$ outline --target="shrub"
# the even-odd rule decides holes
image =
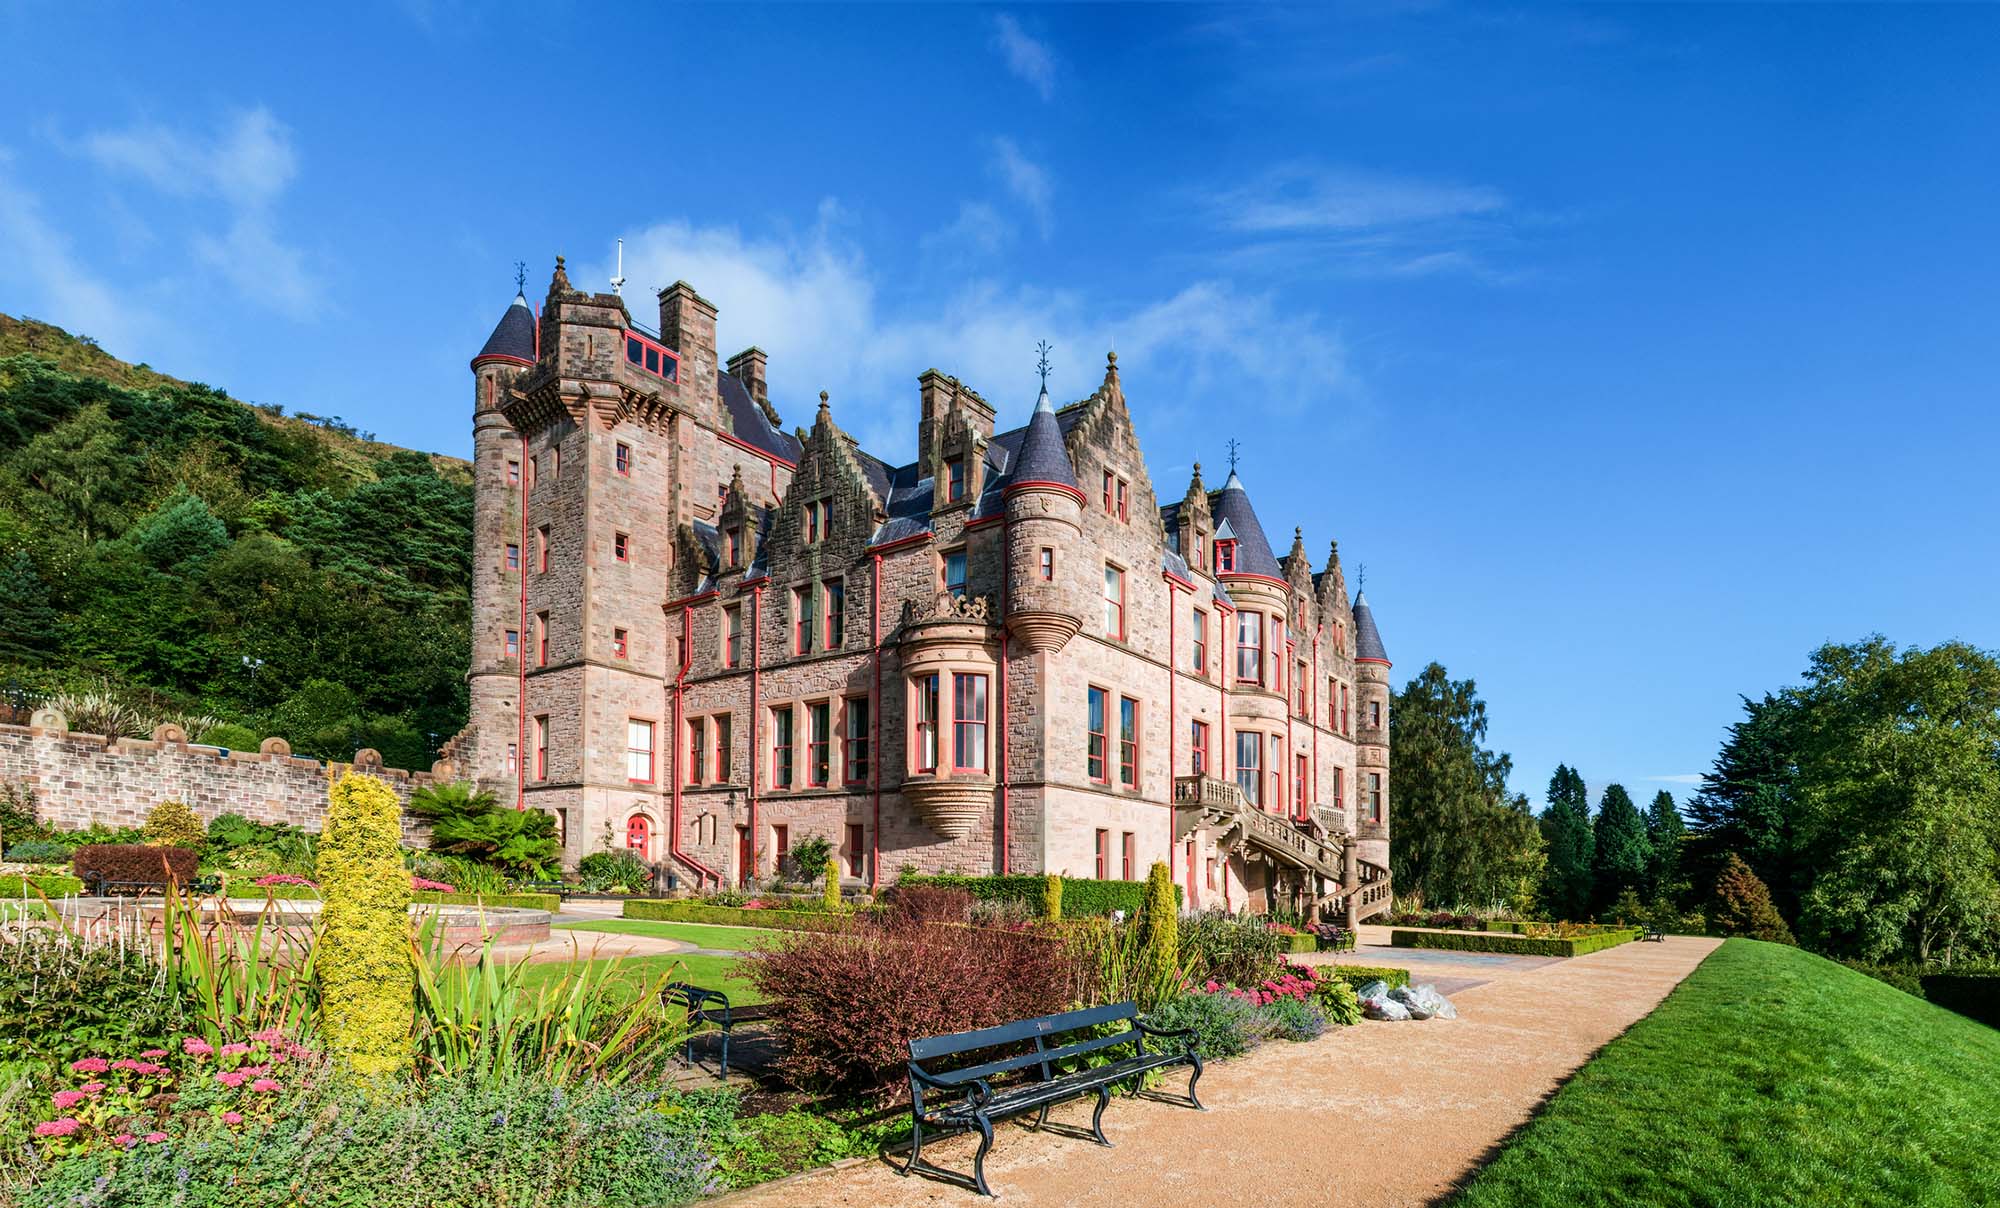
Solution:
[[[1709,912],[1709,921],[1717,934],[1724,936],[1740,936],[1787,944],[1796,943],[1791,932],[1774,905],[1768,888],[1735,853],[1731,853],[1717,883]]]
[[[734,1121],[723,1140],[718,1155],[719,1168],[730,1187],[746,1187],[854,1157],[878,1154],[888,1134],[905,1132],[908,1126],[898,1119],[853,1129],[822,1115],[796,1109],[780,1113],[763,1113]]]
[[[81,893],[83,886],[81,880],[73,876],[61,874],[0,874],[0,899],[35,899],[39,896],[54,898]]]
[[[1047,874],[1045,881],[1044,896],[1041,913],[1045,920],[1051,922],[1059,921],[1062,917],[1062,903],[1063,881],[1059,874]]]
[[[825,865],[834,855],[834,846],[828,838],[822,835],[810,835],[793,840],[785,856],[786,870],[798,881],[819,878]]]
[[[15,844],[6,850],[5,857],[8,861],[23,863],[65,863],[69,860],[70,848],[62,843],[50,840],[28,840]]]
[[[1323,985],[1334,981],[1355,989],[1372,981],[1382,980],[1392,988],[1410,985],[1410,971],[1401,968],[1342,965],[1320,965],[1315,970],[1315,981]]]
[[[182,1012],[177,994],[169,988],[150,946],[68,938],[47,930],[27,930],[0,945],[0,1066],[17,1061],[53,1066],[106,1052],[136,1052],[165,1045],[181,1026]]]
[[[906,872],[897,882],[898,886],[923,885],[963,889],[979,900],[1013,899],[1025,902],[1032,913],[1050,917],[1047,897],[1052,883],[1059,885],[1058,916],[1070,919],[1110,915],[1122,910],[1128,918],[1136,918],[1143,908],[1146,889],[1145,882],[1051,877],[1035,874],[1013,874],[1002,876],[971,876],[956,874],[918,874]],[[1174,892],[1178,905],[1181,891],[1176,886]]]
[[[1363,1016],[1355,986],[1341,976],[1326,976],[1327,968],[1322,967],[1315,971],[1315,984],[1313,1000],[1323,1013],[1328,1023],[1337,1026],[1351,1026],[1360,1022]]]
[[[260,747],[261,739],[257,732],[239,724],[225,722],[210,726],[199,732],[195,740],[204,745],[209,745],[232,751],[256,751]]]
[[[97,880],[157,883],[168,881],[183,885],[191,884],[197,875],[198,855],[191,849],[137,844],[92,844],[75,849],[71,857],[72,873],[87,884]]]
[[[830,911],[838,909],[842,905],[840,882],[840,872],[838,863],[834,856],[829,853],[823,861],[823,884],[824,906]]]
[[[548,866],[560,860],[563,849],[555,837],[555,819],[543,810],[502,808],[492,793],[477,789],[470,781],[460,781],[447,784],[421,787],[410,795],[410,812],[430,824],[432,851],[471,857],[519,876],[543,877]]]
[[[651,880],[651,871],[634,851],[624,848],[591,853],[580,860],[577,869],[578,877],[585,888],[595,892],[640,892]]]
[[[1317,1038],[1326,1031],[1327,1017],[1311,1002],[1294,997],[1281,997],[1264,1005],[1260,1010],[1275,1035],[1288,1041],[1303,1042]]]
[[[1147,1016],[1149,1026],[1165,1029],[1192,1029],[1194,1049],[1205,1058],[1218,1059],[1241,1055],[1269,1036],[1269,1022],[1249,1001],[1223,993],[1195,993],[1181,996],[1163,1005]]]
[[[411,900],[410,881],[400,854],[400,805],[394,792],[381,781],[350,771],[332,788],[319,851],[318,879],[324,888],[323,929],[315,958],[322,991],[322,1022],[330,1054],[366,1078],[397,1072],[409,1062],[408,1034],[412,991],[407,908]]]
[[[206,837],[205,827],[191,808],[176,799],[161,802],[150,811],[144,828],[148,842],[162,846],[200,850]]]
[[[892,911],[881,926],[789,936],[775,947],[752,954],[738,967],[772,1009],[786,1042],[774,1065],[784,1077],[803,1088],[892,1093],[904,1084],[910,1039],[965,1031],[1057,1011],[1065,1007],[1074,971],[1061,944],[1023,932],[926,923]]]
[[[1641,931],[1629,929],[1580,934],[1570,938],[1544,938],[1501,933],[1473,934],[1396,929],[1391,932],[1391,945],[1405,948],[1564,957],[1580,956],[1637,939]]]
[[[1640,901],[1636,891],[1628,885],[1606,912],[1611,921],[1621,926],[1645,924],[1649,919],[1650,913]]]
[[[1174,978],[1180,968],[1178,932],[1179,909],[1170,871],[1165,862],[1155,862],[1149,870],[1145,903],[1138,920],[1142,980],[1151,983]]]
[[[772,909],[751,909],[713,904],[708,901],[632,899],[623,903],[622,916],[629,919],[705,923],[747,927],[807,931],[845,930],[853,924],[856,914]]]
[[[462,892],[493,894],[504,894],[511,891],[513,883],[504,871],[492,865],[464,856],[423,852],[409,854],[406,858],[406,865],[414,875],[452,884]]]
[[[1249,986],[1257,984],[1276,974],[1285,941],[1259,920],[1243,918],[1213,909],[1183,920],[1178,930],[1182,969],[1189,980],[1197,984],[1212,980],[1225,985]]]
[[[911,921],[920,922],[967,922],[970,915],[972,895],[963,889],[913,884],[902,882],[892,889],[887,896],[891,911]]]

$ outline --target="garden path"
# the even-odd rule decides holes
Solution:
[[[1303,1045],[1271,1043],[1243,1059],[1212,1065],[1199,1086],[1207,1113],[1152,1100],[1120,1100],[1106,1115],[1106,1131],[1118,1148],[1108,1153],[1091,1143],[1004,1127],[987,1162],[987,1177],[1007,1205],[1152,1205],[1357,1204],[1381,1208],[1431,1204],[1465,1178],[1577,1068],[1651,1009],[1720,944],[1720,940],[1673,936],[1664,943],[1632,943],[1578,958],[1474,965],[1484,982],[1455,996],[1459,1020],[1400,1024],[1365,1022]],[[872,1160],[752,1188],[714,1202],[731,1208],[860,1207],[982,1203],[969,1191],[918,1177],[903,1178],[884,1160]],[[1356,963],[1411,967],[1419,980],[1437,980],[1447,965],[1403,950],[1369,948],[1366,935]],[[926,1159],[954,1169],[970,1169],[971,1138],[926,1145]],[[1087,1125],[1088,1104],[1073,1104],[1054,1118]]]

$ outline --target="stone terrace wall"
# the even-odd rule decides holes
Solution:
[[[162,726],[152,741],[68,732],[59,714],[43,713],[29,727],[0,725],[0,781],[31,786],[38,796],[40,821],[73,830],[99,823],[109,826],[142,826],[149,811],[162,800],[177,799],[189,805],[204,821],[231,812],[260,823],[290,823],[315,832],[321,827],[331,784],[351,768],[383,779],[405,803],[414,788],[436,783],[434,775],[382,768],[374,751],[360,751],[353,765],[293,757],[283,740],[266,739],[264,752],[221,752],[218,748],[187,743],[175,727]],[[417,836],[414,821],[404,818],[405,836]]]

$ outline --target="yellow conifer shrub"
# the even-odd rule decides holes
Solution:
[[[144,830],[147,841],[150,845],[194,849],[199,850],[205,841],[205,826],[189,806],[178,800],[167,800],[159,803],[148,814]]]
[[[824,902],[827,910],[838,910],[841,905],[840,876],[838,862],[834,856],[828,855],[824,868]]]
[[[1149,870],[1146,894],[1138,922],[1145,984],[1157,986],[1178,977],[1178,904],[1170,870],[1164,862],[1154,862]]]
[[[1062,899],[1063,881],[1059,874],[1047,874],[1043,906],[1045,920],[1049,922],[1059,921],[1062,917]]]
[[[316,961],[321,987],[322,1026],[329,1053],[362,1076],[390,1075],[407,1067],[411,1057],[410,1032],[413,992],[408,913],[412,885],[401,856],[401,805],[395,793],[382,781],[351,771],[332,787],[328,812],[319,843],[316,870],[324,901],[321,936]]]

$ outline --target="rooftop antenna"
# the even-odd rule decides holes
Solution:
[[[517,293],[525,296],[525,281],[527,269],[524,261],[517,260],[515,265],[516,271]]]
[[[1042,391],[1046,392],[1047,378],[1051,367],[1048,355],[1052,348],[1044,339],[1037,344],[1038,358],[1037,368],[1040,378]]]
[[[622,287],[626,281],[622,269],[622,253],[623,241],[621,237],[617,242],[617,264],[616,275],[609,281],[613,286],[614,294],[622,294]]]
[[[1228,462],[1231,473],[1235,472],[1239,459],[1240,442],[1232,437],[1227,441],[1226,446],[1228,453]]]

